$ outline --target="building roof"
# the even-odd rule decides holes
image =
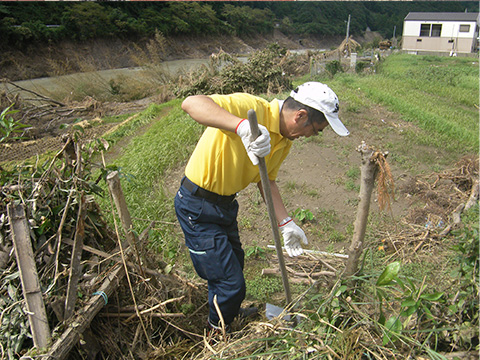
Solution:
[[[471,12],[472,13],[460,12],[411,12],[405,17],[405,21],[466,21],[477,21],[478,17],[479,17],[479,13],[475,13]]]

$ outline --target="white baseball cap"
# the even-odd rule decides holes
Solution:
[[[349,132],[338,117],[339,105],[338,97],[336,95],[327,85],[317,82],[306,82],[290,92],[290,96],[295,100],[303,104],[322,112],[325,116],[329,124],[336,133],[341,136],[345,136],[349,135]]]

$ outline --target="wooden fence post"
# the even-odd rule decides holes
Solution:
[[[7,207],[7,212],[9,219],[18,267],[24,296],[26,303],[27,313],[32,332],[34,345],[38,349],[47,347],[50,336],[50,332],[41,289],[35,262],[30,236],[30,230],[23,205],[15,205],[11,203]]]

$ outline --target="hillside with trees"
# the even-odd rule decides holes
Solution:
[[[16,2],[0,4],[0,49],[22,49],[29,45],[41,43],[51,45],[64,40],[82,41],[101,38],[116,38],[134,40],[152,37],[157,30],[165,36],[191,35],[212,36],[229,34],[242,37],[272,33],[276,28],[288,35],[301,35],[328,36],[345,34],[347,17],[351,14],[350,35],[361,35],[368,28],[379,33],[386,38],[392,38],[395,26],[397,36],[401,34],[404,17],[411,11],[461,12],[465,11],[474,12],[478,11],[478,2],[466,1],[360,2],[273,2],[74,2]]]

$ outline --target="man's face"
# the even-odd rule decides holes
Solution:
[[[314,122],[309,124],[308,115],[305,110],[299,110],[294,113],[290,121],[287,121],[286,132],[284,136],[291,140],[299,139],[297,138],[302,137],[306,137],[315,136],[325,128],[329,124],[326,121],[321,124]]]

